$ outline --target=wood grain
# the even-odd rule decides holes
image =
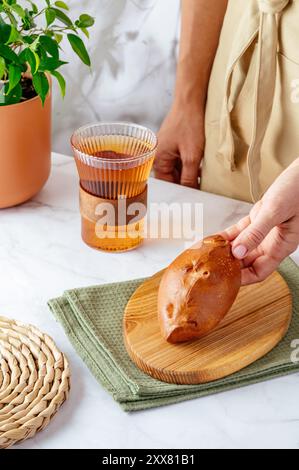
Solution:
[[[139,368],[153,377],[166,382],[181,384],[194,384],[210,382],[222,378],[242,369],[263,356],[275,347],[287,332],[292,317],[292,300],[288,286],[281,276],[276,272],[263,282],[258,284],[242,287],[234,304],[224,320],[208,335],[198,340],[190,342],[177,344],[169,344],[162,337],[160,332],[157,314],[157,297],[160,280],[163,272],[159,272],[140,286],[132,296],[126,307],[124,317],[124,339],[127,350],[131,358]]]

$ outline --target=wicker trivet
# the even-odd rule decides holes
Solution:
[[[65,356],[57,348],[53,340],[33,326],[20,323],[0,316],[0,448],[6,448],[20,441],[32,437],[46,426],[59,408],[67,398],[70,386],[70,375],[68,362]]]

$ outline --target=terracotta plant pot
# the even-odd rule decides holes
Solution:
[[[0,208],[4,208],[16,205],[24,202],[34,196],[44,185],[48,178],[50,173],[51,157],[51,95],[49,94],[43,108],[40,98],[37,96],[22,103],[4,106],[0,106]]]

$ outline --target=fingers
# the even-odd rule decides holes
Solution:
[[[261,204],[259,212],[255,210],[251,219],[251,223],[240,232],[234,240],[232,244],[232,251],[234,255],[237,259],[242,259],[246,257],[248,253],[249,253],[258,247],[273,228],[280,223],[279,219],[262,205]]]
[[[155,177],[158,179],[174,183],[176,183],[176,177],[174,173],[168,173],[155,170]]]
[[[200,158],[196,157],[197,158],[185,160],[175,154],[165,153],[167,152],[162,152],[158,154],[154,163],[154,170],[156,178],[171,182],[178,183],[182,184],[182,185],[194,188],[198,188],[198,180],[200,172]]]
[[[182,167],[180,183],[182,185],[194,188],[198,188],[199,182],[198,184],[199,171],[200,167],[201,155],[200,156],[196,155],[196,156],[189,158],[191,157],[185,158],[187,157],[182,156]]]
[[[226,229],[221,234],[225,239],[229,241],[233,241],[241,232],[243,230],[251,223],[250,217],[248,216],[247,216],[243,218],[236,224],[231,226]]]
[[[260,247],[258,247],[258,248],[249,253],[243,260],[241,260],[243,268],[245,268],[251,266],[257,258],[263,255],[264,255],[263,249]]]
[[[222,232],[221,235],[225,238],[230,241],[233,241],[244,229],[250,225],[251,221],[255,219],[260,209],[262,202],[260,201],[254,205],[250,212],[250,215],[246,216],[241,219],[235,224],[229,227]]]
[[[161,150],[163,151],[158,151],[156,158],[154,162],[154,169],[155,177],[159,179],[171,182],[178,182],[177,179],[178,179],[176,171],[176,162],[178,157],[175,153],[171,153]]]
[[[241,281],[242,285],[247,285],[263,281],[265,279],[276,270],[280,263],[283,259],[283,256],[280,260],[272,258],[266,255],[258,256],[252,264],[242,270],[241,276]]]

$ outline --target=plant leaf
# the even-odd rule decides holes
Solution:
[[[36,25],[34,21],[33,17],[28,10],[29,9],[25,9],[25,16],[22,18],[22,22],[23,28],[25,31],[29,31],[29,30],[34,28]]]
[[[1,80],[5,72],[6,67],[5,60],[3,57],[0,57],[0,80]]]
[[[10,8],[21,18],[24,19],[26,15],[25,11],[20,5],[16,4],[12,4],[11,6],[10,4]]]
[[[44,58],[40,61],[39,70],[45,72],[43,71],[48,71],[53,72],[51,71],[55,70],[63,65],[67,64],[67,62],[58,60],[52,57],[46,57],[48,58]]]
[[[19,62],[19,63],[23,64],[22,63],[26,62],[27,59],[26,58],[27,45],[26,48],[25,48],[20,52],[18,56]]]
[[[59,84],[62,96],[63,97],[65,96],[66,84],[64,77],[56,70],[55,71],[51,71],[51,75],[53,75],[57,80]]]
[[[68,34],[67,36],[71,46],[74,51],[79,57],[85,65],[90,66],[91,64],[90,58],[85,46],[82,40],[79,36],[72,34]]]
[[[27,46],[25,46],[25,48],[21,50],[21,51],[18,56],[18,65],[20,65],[22,72],[26,72],[28,67],[28,63],[26,55],[27,51]]]
[[[32,9],[32,13],[35,14],[39,13],[38,12],[38,8],[37,5],[30,0],[26,0],[31,4]]]
[[[90,36],[89,31],[85,28],[81,28],[81,30],[89,40]]]
[[[0,23],[0,43],[4,44],[8,42],[11,32],[11,28],[13,28],[9,25],[4,23]]]
[[[67,26],[72,27],[73,27],[73,23],[71,19],[63,12],[60,10],[56,8],[53,8],[54,12],[55,10],[56,18]]]
[[[18,23],[16,19],[12,13],[12,12],[7,9],[6,8],[5,12],[9,19],[12,24],[17,27]]]
[[[75,23],[79,28],[87,28],[93,26],[95,21],[94,18],[87,14],[81,14],[79,18]]]
[[[37,71],[40,63],[40,60],[38,54],[34,51],[29,48],[27,48],[26,51],[26,59],[28,62],[30,66],[31,72],[33,75],[36,74]]]
[[[18,31],[15,27],[16,26],[11,26],[11,30],[10,35],[7,41],[7,44],[10,44],[17,41],[21,41],[22,43],[22,39]]]
[[[18,55],[9,47],[7,45],[1,44],[0,45],[0,56],[8,60],[17,64],[19,63]]]
[[[49,90],[49,83],[45,73],[41,72],[39,72],[34,75],[32,79],[35,90],[40,97],[42,101],[43,106]]]
[[[21,78],[21,68],[12,64],[10,64],[8,69],[9,87],[7,93],[8,94],[14,89],[16,85],[20,82]]]
[[[56,17],[56,13],[54,9],[52,8],[47,8],[45,12],[46,19],[47,23],[47,26],[49,26],[55,21]]]
[[[55,33],[54,36],[58,44],[60,44],[61,40],[62,42],[63,36],[63,35],[58,33]]]
[[[32,51],[36,51],[39,45],[39,36],[38,36],[32,41],[34,42],[31,42],[29,46]]]
[[[45,35],[39,37],[39,41],[40,45],[44,48],[46,52],[50,54],[53,58],[58,59],[59,57],[59,51],[58,47],[57,42],[50,37]]]
[[[67,4],[65,2],[61,1],[56,1],[55,4],[57,7],[67,10],[69,10],[69,8]]]

